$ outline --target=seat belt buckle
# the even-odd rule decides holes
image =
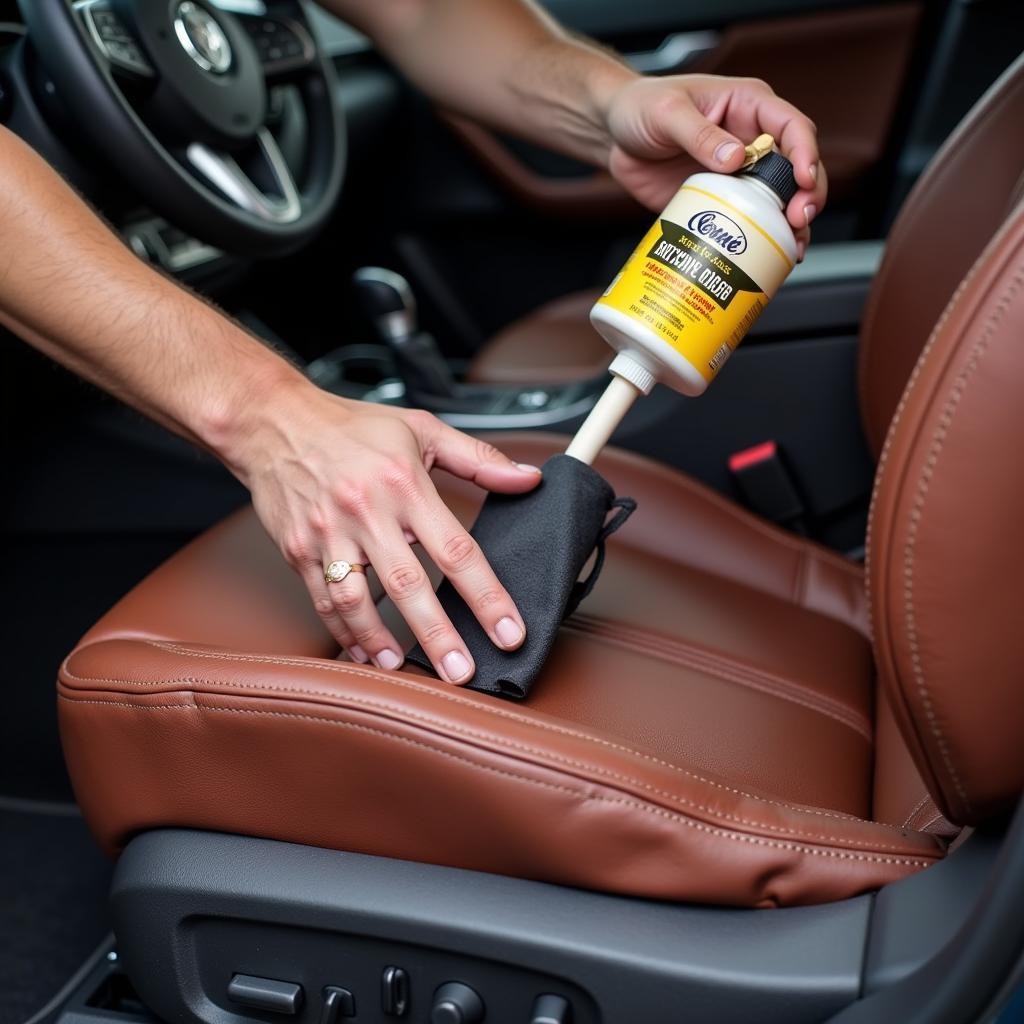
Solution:
[[[807,536],[806,509],[792,472],[789,468],[777,443],[770,440],[732,454],[728,460],[729,470],[743,502],[750,510],[767,519]]]

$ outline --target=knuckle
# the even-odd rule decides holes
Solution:
[[[456,572],[464,569],[473,564],[476,560],[479,549],[477,544],[466,532],[449,538],[442,546],[442,569]]]
[[[475,451],[477,459],[482,463],[496,460],[501,458],[501,454],[495,446],[484,440],[478,438],[475,441]]]
[[[334,607],[341,615],[347,615],[358,611],[363,603],[364,595],[354,587],[343,585],[336,585],[332,595]]]
[[[390,492],[404,498],[410,498],[418,492],[419,486],[414,467],[410,463],[400,460],[391,460],[383,468],[381,472],[381,482]]]
[[[698,150],[714,149],[721,134],[720,130],[716,125],[709,123],[705,123],[698,131],[695,138],[695,145]]]
[[[381,630],[379,626],[375,625],[368,625],[360,629],[353,631],[353,640],[359,645],[365,648],[371,649],[378,646],[378,642],[381,638]],[[385,642],[379,646],[386,646]]]
[[[326,597],[322,597],[314,600],[314,607],[316,611],[321,618],[328,619],[333,617],[335,613],[335,606],[332,600]]]
[[[402,563],[389,570],[386,576],[385,585],[390,596],[395,600],[400,600],[414,595],[420,591],[424,583],[425,575],[421,566],[411,563]]]
[[[774,91],[768,83],[762,79],[755,77],[751,77],[745,80],[747,87],[755,91],[774,95]]]
[[[304,534],[296,533],[291,533],[282,538],[281,549],[286,559],[292,566],[304,566],[310,564],[315,560],[312,554],[312,545]]]
[[[475,596],[474,603],[477,610],[483,610],[503,603],[506,599],[506,595],[503,590],[492,587],[485,587]]]
[[[424,647],[436,646],[441,645],[441,641],[449,641],[453,634],[453,630],[449,623],[442,621],[435,621],[427,624],[420,630],[419,635],[420,640]]]
[[[349,519],[360,521],[364,520],[369,516],[372,505],[371,497],[367,489],[359,484],[348,484],[343,487],[336,488],[333,495],[333,500],[342,513]]]

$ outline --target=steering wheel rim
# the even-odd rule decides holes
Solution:
[[[31,42],[69,112],[83,126],[96,147],[152,207],[177,226],[224,250],[255,256],[279,256],[304,244],[326,223],[336,203],[345,171],[346,134],[331,61],[322,53],[306,18],[302,0],[277,0],[263,17],[297,25],[304,35],[302,65],[280,76],[258,57],[242,18],[204,0],[116,0],[103,5],[123,21],[157,82],[148,94],[100,49],[101,41],[82,12],[97,0],[73,4],[65,0],[27,0],[23,12]],[[305,143],[298,180],[266,122],[265,90],[270,83],[296,86],[301,102]],[[196,54],[186,53],[197,66],[188,65],[180,20],[183,7],[211,17],[223,33],[234,68],[217,81]],[[219,101],[223,92],[235,98],[234,108]],[[243,154],[257,173],[242,169]],[[286,110],[295,116],[295,104],[283,104]]]

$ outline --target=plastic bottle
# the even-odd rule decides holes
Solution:
[[[613,379],[566,451],[587,464],[595,458],[639,394],[648,394],[658,380],[689,397],[702,394],[794,267],[797,243],[783,211],[797,189],[791,163],[773,149],[773,137],[764,134],[746,148],[747,160],[737,175],[698,172],[686,180],[589,314],[594,327],[618,352],[610,367]]]

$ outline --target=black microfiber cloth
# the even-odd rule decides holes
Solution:
[[[477,669],[468,687],[477,691],[523,700],[551,651],[561,622],[576,609],[593,587],[604,563],[604,540],[624,523],[637,504],[630,498],[616,498],[609,484],[594,468],[566,455],[555,455],[544,464],[542,482],[534,491],[519,495],[489,494],[471,531],[496,574],[514,600],[526,625],[527,637],[521,649],[508,653],[495,646],[450,582],[444,580],[438,590],[439,599],[472,655]],[[433,672],[432,665],[418,644],[408,655],[408,660]],[[580,572],[596,548],[596,562],[585,580],[579,581]]]

